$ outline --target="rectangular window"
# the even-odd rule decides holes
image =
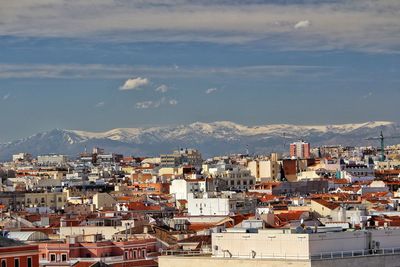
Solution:
[[[50,260],[51,262],[55,262],[56,260],[56,255],[54,254],[50,254]]]
[[[143,249],[142,252],[142,257],[144,257],[145,259],[146,255],[146,249]]]
[[[67,261],[67,254],[62,254],[61,257],[61,261],[63,262]]]
[[[33,258],[29,257],[27,259],[27,267],[32,267],[32,259]]]
[[[15,258],[14,261],[14,267],[19,267],[20,265],[20,263],[19,258]]]

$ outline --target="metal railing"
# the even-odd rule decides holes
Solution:
[[[380,248],[378,249],[356,250],[349,251],[327,252],[311,255],[311,260],[315,260],[336,259],[341,258],[364,257],[367,256],[388,255],[393,255],[400,254],[400,248]]]
[[[308,260],[311,258],[307,255],[291,254],[276,254],[254,253],[250,252],[249,254],[243,254],[224,252],[225,253],[214,254],[213,257],[218,258],[229,258],[250,259],[279,259],[286,260],[284,259],[291,260]]]
[[[213,254],[210,252],[199,251],[183,250],[166,250],[162,251],[162,253],[163,256],[188,256],[186,257],[195,256],[210,256]]]
[[[283,253],[273,254],[275,253],[270,254],[250,252],[247,254],[232,253],[228,251],[225,251],[214,254],[211,256],[218,258],[229,258],[252,259],[271,259],[304,260],[318,260],[337,259],[344,258],[363,257],[383,255],[393,255],[400,254],[400,248],[381,248],[379,249],[356,250],[348,251],[324,252],[311,255],[297,254],[281,254]]]

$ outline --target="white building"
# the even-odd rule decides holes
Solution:
[[[208,173],[212,178],[220,179],[224,182],[226,190],[244,190],[252,188],[256,181],[256,177],[252,176],[249,170],[242,167],[236,166],[229,168],[220,166],[216,166],[212,168],[209,168]]]
[[[31,161],[32,159],[32,155],[28,153],[20,153],[12,155],[12,159],[14,162],[21,161]]]
[[[199,193],[206,192],[207,188],[206,183],[207,183],[205,179],[188,180],[184,179],[176,179],[171,182],[170,189],[170,194],[174,195],[176,200],[187,200],[188,198],[188,194],[191,193]]]
[[[245,231],[239,232],[213,233],[212,237],[213,257],[220,257],[257,258],[287,258],[308,259],[319,258],[325,254],[340,253],[340,257],[344,257],[342,255],[351,257],[356,250],[359,256],[366,255],[370,255],[371,250],[398,248],[400,245],[400,229],[363,231],[312,233],[299,233],[290,229],[279,229],[275,230],[259,230],[258,233],[249,233]]]
[[[242,194],[238,194],[233,192],[225,192],[221,194],[209,194],[211,193],[195,194],[189,193],[187,202],[188,212],[191,216],[209,215],[207,216],[216,215],[228,215],[234,213],[247,213],[251,212],[254,213],[255,209],[255,201],[243,197]]]
[[[68,159],[67,160],[67,156],[63,155],[51,154],[47,154],[49,155],[41,155],[37,157],[37,160],[38,164],[43,165],[60,165],[66,163]]]

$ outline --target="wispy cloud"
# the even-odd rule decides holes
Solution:
[[[294,26],[295,29],[306,28],[308,28],[311,24],[309,20],[304,20],[297,22]]]
[[[8,100],[10,96],[9,92],[8,94],[3,95],[2,99],[4,100]]]
[[[170,99],[169,102],[170,105],[177,105],[178,103],[179,102],[175,99]]]
[[[169,105],[174,106],[178,104],[178,101],[175,99],[168,99],[165,97],[160,98],[162,99],[156,100],[151,100],[139,102],[136,103],[135,106],[138,109],[145,109],[154,108],[158,108],[164,105]]]
[[[364,99],[365,99],[369,98],[373,96],[373,93],[371,92],[369,92],[361,97]]]
[[[266,77],[278,77],[289,76],[302,78],[309,77],[314,77],[316,74],[321,75],[326,75],[332,72],[336,68],[332,67],[297,65],[265,65],[232,67],[180,67],[179,69],[169,66],[140,66],[118,65],[86,64],[0,64],[0,79],[8,79],[12,78],[21,79],[41,78],[64,79],[124,79],[134,73],[141,76],[125,81],[121,88],[129,88],[136,85],[133,89],[138,88],[139,85],[144,86],[150,83],[150,79],[141,77],[163,78],[178,77],[199,77],[229,75],[233,76]],[[169,88],[162,85],[158,88],[159,93]]]
[[[99,108],[104,106],[105,104],[105,102],[103,101],[96,103],[95,107]]]
[[[40,1],[20,0],[18,1],[2,1],[0,12],[0,35],[14,36],[55,37],[101,38],[105,40],[134,42],[149,41],[171,42],[180,41],[200,41],[224,43],[241,43],[268,39],[272,36],[280,35],[285,38],[294,38],[297,42],[290,43],[292,48],[316,47],[325,45],[358,49],[373,48],[378,49],[399,48],[400,21],[397,16],[400,11],[400,0],[374,0],[352,1],[342,0],[320,1],[284,1],[234,0],[230,1],[190,0],[123,0],[119,1],[103,0],[74,1],[62,0],[46,0]],[[309,27],[312,21],[312,27],[300,33],[293,28]],[[289,44],[286,39],[278,44]]]
[[[208,88],[205,92],[206,94],[210,94],[215,92],[219,89],[215,88]]]
[[[150,81],[146,78],[136,77],[138,78],[133,78],[126,80],[124,84],[120,87],[120,90],[134,90],[144,86],[148,84],[149,82]]]
[[[135,106],[138,109],[146,109],[150,108],[154,106],[154,102],[152,101],[144,101],[142,102],[137,102]]]
[[[162,93],[166,93],[169,89],[167,85],[163,84],[159,86],[158,86],[155,91]]]

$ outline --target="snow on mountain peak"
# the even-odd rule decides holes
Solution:
[[[68,131],[78,136],[81,140],[96,139],[108,139],[117,141],[132,142],[140,142],[143,136],[151,136],[156,139],[164,140],[171,139],[179,139],[192,136],[205,135],[216,138],[230,138],[236,136],[249,136],[264,135],[281,136],[284,134],[290,136],[306,136],[312,132],[322,134],[330,132],[340,134],[348,133],[365,128],[369,129],[378,127],[387,126],[394,124],[393,122],[385,121],[374,121],[362,123],[327,125],[302,125],[278,124],[247,126],[228,121],[218,121],[210,123],[197,122],[187,125],[170,126],[162,127],[138,128],[118,128],[103,132],[96,132],[73,130]]]

